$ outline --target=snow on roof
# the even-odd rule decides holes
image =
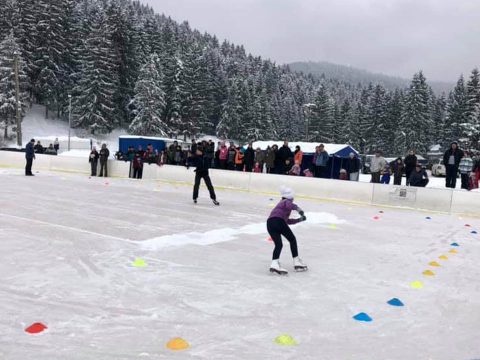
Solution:
[[[121,139],[141,139],[152,140],[169,142],[178,141],[176,142],[181,143],[185,142],[183,140],[167,138],[159,137],[140,136],[132,135],[122,135],[118,137]]]
[[[300,146],[301,150],[305,153],[314,153],[316,146],[320,145],[320,143],[302,142],[289,142],[289,146],[293,151],[297,145]],[[279,147],[283,146],[283,141],[257,141],[253,143],[253,148],[255,149],[259,147],[264,151],[269,145],[270,147],[275,144]],[[328,144],[324,143],[325,150],[330,154],[334,154],[350,146],[346,144]]]

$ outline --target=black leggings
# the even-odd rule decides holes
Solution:
[[[279,218],[271,218],[267,220],[267,229],[269,234],[274,242],[275,246],[273,253],[273,260],[279,259],[282,249],[283,245],[281,235],[282,235],[289,241],[292,255],[293,259],[298,256],[297,242],[295,236],[288,225],[283,219]]]

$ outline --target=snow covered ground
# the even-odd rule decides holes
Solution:
[[[399,359],[480,359],[478,336],[480,329],[480,291],[479,280],[480,236],[471,232],[480,230],[480,220],[439,214],[302,200],[300,204],[306,211],[307,222],[295,226],[301,256],[311,269],[305,273],[291,273],[287,278],[268,274],[272,248],[264,223],[277,198],[231,191],[217,191],[221,207],[213,207],[202,187],[199,205],[192,205],[190,187],[168,185],[160,182],[94,178],[60,173],[37,173],[35,177],[24,177],[21,170],[0,170],[0,196],[0,310],[0,358],[9,360],[94,359]],[[168,340],[182,337],[191,347],[175,353],[166,347]],[[23,330],[36,321],[49,327],[35,336]],[[278,345],[273,339],[286,333],[298,343],[294,346]],[[286,268],[292,269],[289,249],[286,243],[281,258]],[[366,312],[374,321],[361,323],[351,317]],[[406,306],[397,308],[386,303],[393,298],[399,298]],[[422,288],[412,288],[412,282],[421,282]],[[433,271],[434,276],[422,275],[425,270]],[[438,262],[441,267],[429,266],[432,261]]]

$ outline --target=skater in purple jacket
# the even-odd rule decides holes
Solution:
[[[282,268],[279,262],[279,260],[283,245],[282,240],[282,235],[289,241],[295,270],[298,271],[306,271],[307,267],[298,256],[297,242],[295,236],[288,225],[299,223],[306,220],[303,210],[293,203],[294,193],[292,189],[283,187],[280,190],[282,199],[272,211],[267,221],[267,229],[275,245],[270,272],[282,275],[288,274],[287,270]],[[297,211],[301,217],[297,219],[289,219],[292,210]]]

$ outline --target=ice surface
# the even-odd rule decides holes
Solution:
[[[480,229],[480,220],[429,213],[303,200],[299,202],[309,221],[292,227],[298,239],[300,254],[311,270],[304,273],[290,273],[288,277],[277,277],[268,273],[273,246],[263,225],[275,202],[270,197],[231,191],[216,191],[222,206],[213,206],[203,186],[198,206],[191,202],[191,187],[170,185],[152,181],[92,178],[62,173],[37,173],[35,177],[25,177],[18,170],[1,170],[0,175],[0,359],[13,359],[222,359],[480,359],[480,295],[479,276],[480,236],[469,232]],[[177,354],[166,348],[166,343],[179,336],[191,346]],[[37,321],[49,327],[42,334],[30,335],[23,330]],[[286,242],[280,259],[285,268],[292,270],[290,250]],[[285,333],[295,339],[296,346],[279,346],[274,340]],[[354,321],[353,316],[364,312],[374,320],[369,323]],[[441,261],[441,267],[431,268],[428,263],[447,253],[448,261]],[[386,303],[396,297],[406,306],[396,308]],[[131,264],[138,258],[145,260],[147,267],[136,267]],[[449,254],[453,242],[459,243],[458,254]],[[416,290],[409,285],[420,280],[425,287]],[[428,268],[435,271],[434,277],[421,275]]]

